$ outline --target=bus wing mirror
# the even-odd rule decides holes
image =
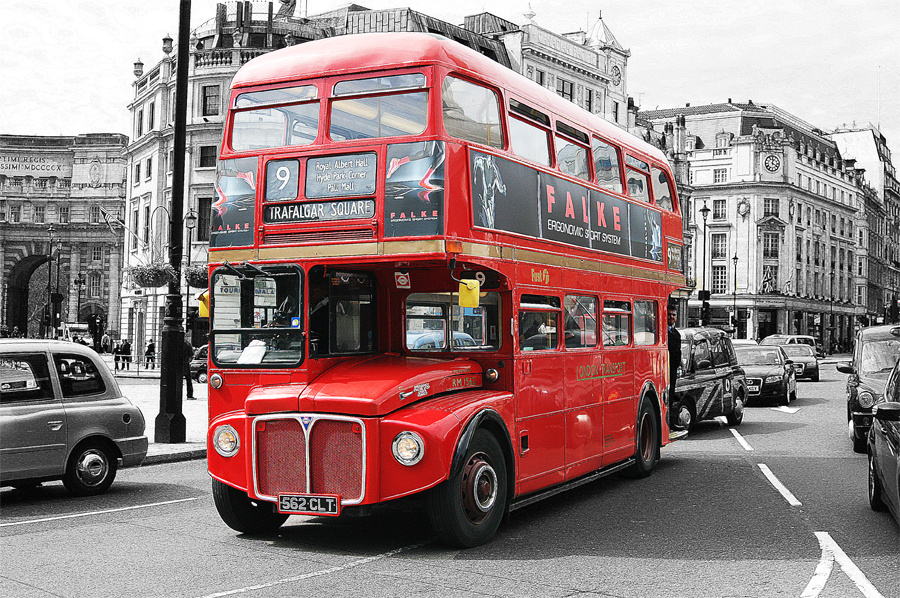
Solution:
[[[480,288],[480,283],[476,280],[461,280],[459,286],[459,306],[462,307],[474,308],[479,306]]]

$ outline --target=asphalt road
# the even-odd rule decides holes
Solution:
[[[240,536],[225,526],[215,512],[203,460],[166,464],[121,471],[108,495],[74,500],[58,482],[30,491],[0,491],[0,597],[209,596],[458,596],[779,597],[900,597],[900,536],[897,523],[887,514],[871,512],[867,504],[865,457],[853,453],[845,433],[844,376],[825,365],[821,382],[800,382],[799,399],[787,411],[752,405],[737,433],[718,421],[704,422],[692,436],[665,449],[659,468],[646,480],[609,477],[515,512],[491,544],[466,551],[452,550],[436,542],[418,503],[410,501],[356,520],[292,517],[276,537]]]

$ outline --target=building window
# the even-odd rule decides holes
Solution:
[[[779,217],[779,208],[780,202],[778,198],[764,198],[764,217],[768,216],[772,216]]]
[[[21,220],[21,206],[17,205],[11,205],[9,215],[9,223],[19,223]]]
[[[33,187],[36,189],[47,189],[48,185],[47,183],[47,179],[37,179],[33,180]]]
[[[198,214],[197,237],[197,241],[209,241],[211,225],[210,221],[211,215],[212,197],[198,197]]]
[[[594,92],[588,88],[585,92],[585,104],[584,106],[587,111],[593,113],[593,98]]]
[[[98,262],[102,261],[102,257],[103,249],[101,245],[95,245],[97,246],[92,246],[91,251],[91,258],[93,262]]]
[[[94,205],[90,207],[89,215],[90,223],[92,224],[96,224],[100,223],[101,215],[100,206]]]
[[[796,260],[798,264],[802,262],[802,237],[796,237]]]
[[[147,158],[145,172],[145,178],[149,180],[151,178],[152,174],[152,163],[153,161],[152,156]]]
[[[727,182],[727,169],[723,168],[717,168],[713,170],[714,183],[718,184]]]
[[[722,294],[727,292],[727,271],[726,266],[718,266],[714,265],[712,268],[712,287],[711,292],[714,294]]]
[[[92,298],[101,298],[101,275],[98,273],[91,273],[89,276],[89,296]]]
[[[612,114],[613,122],[618,123],[619,121],[619,102],[615,101],[612,101]]]
[[[220,92],[219,86],[203,86],[202,91],[202,116],[216,116],[219,114]]]
[[[131,248],[133,250],[137,250],[139,237],[138,235],[139,229],[139,218],[138,220],[139,213],[137,209],[134,209],[132,215],[132,223],[131,221],[132,228],[131,241],[132,239]]]
[[[143,109],[138,110],[136,117],[136,137],[140,138],[143,134]]]
[[[149,244],[150,240],[150,211],[151,211],[149,206],[145,206],[144,211],[143,241],[145,246]]]
[[[45,223],[45,206],[36,206],[34,209],[34,222],[39,223]]]
[[[767,232],[763,234],[763,258],[778,258],[779,240],[779,233],[775,232]]]
[[[557,77],[557,94],[567,100],[572,101],[573,99],[573,83],[564,79]]]
[[[135,163],[134,166],[133,181],[133,185],[138,185],[140,181],[140,176],[141,170],[140,163]]]
[[[725,220],[727,217],[727,201],[724,199],[714,199],[713,202],[713,209],[712,216],[713,220]]]
[[[69,206],[59,206],[58,211],[58,223],[69,223]]]
[[[154,129],[155,117],[155,102],[150,102],[148,107],[148,111],[147,126],[148,132]]]
[[[216,166],[216,146],[213,145],[209,146],[200,146],[199,165],[200,168],[210,168]]]
[[[543,70],[537,69],[535,71],[535,82],[542,86],[545,86],[546,80],[546,74]]]
[[[716,233],[711,235],[711,259],[722,259],[726,257],[726,249],[727,235],[723,233]]]
[[[774,265],[764,265],[763,270],[762,293],[772,293],[778,290],[778,266]]]

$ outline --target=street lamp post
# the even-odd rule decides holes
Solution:
[[[186,248],[186,268],[190,268],[191,262],[192,236],[192,231],[196,228],[198,220],[198,216],[196,212],[192,210],[184,218],[185,225],[188,234]],[[186,288],[184,309],[185,323],[185,332],[188,328],[189,314],[189,306],[190,286],[185,276],[185,282]]]
[[[734,334],[734,338],[737,338],[738,322],[738,314],[736,306],[737,277],[737,266],[739,258],[736,252],[732,259],[733,264],[734,276],[733,301],[733,320]]]
[[[86,281],[85,276],[83,272],[79,272],[79,273],[73,283],[77,286],[77,306],[75,322],[80,324],[80,312],[81,300],[82,288]]]
[[[705,326],[709,324],[709,291],[707,290],[706,267],[707,226],[707,219],[710,211],[705,200],[704,201],[703,207],[699,210],[702,216],[703,222],[703,229],[702,270],[703,282],[700,293],[701,307],[701,325]]]
[[[48,248],[48,269],[46,315],[42,324],[46,327],[41,336],[44,337],[49,337],[52,326],[52,274],[53,252],[53,237],[54,229],[51,224],[48,228],[49,243]]]

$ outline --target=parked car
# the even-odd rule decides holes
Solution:
[[[675,388],[675,396],[671,406],[675,411],[674,422],[678,428],[690,431],[699,421],[725,415],[729,425],[741,425],[748,394],[744,371],[738,364],[731,341],[723,331],[715,328],[703,327],[680,329],[682,341],[682,361]]]
[[[191,377],[201,383],[207,383],[208,343],[198,348],[195,352],[190,364]]]
[[[744,346],[736,348],[737,360],[745,372],[749,394],[749,398],[755,402],[762,400],[775,400],[780,405],[789,405],[791,400],[796,400],[796,375],[793,363],[788,357],[781,346],[761,345],[756,347]]]
[[[866,327],[857,333],[851,361],[839,362],[837,366],[838,371],[848,374],[846,390],[848,433],[854,451],[858,453],[866,453],[868,431],[871,426],[873,406],[883,401],[883,393],[886,381],[900,354],[900,326],[892,325]]]
[[[824,349],[813,336],[805,335],[793,335],[775,334],[766,337],[759,342],[760,345],[777,345],[804,344],[813,347],[817,357],[824,357]]]
[[[874,407],[873,422],[868,435],[868,497],[870,506],[873,510],[880,511],[887,509],[892,513],[896,521],[900,524],[900,405],[896,382],[888,400]],[[900,380],[900,376],[895,375],[894,378]]]
[[[797,379],[808,379],[814,381],[820,381],[820,372],[818,359],[813,348],[807,345],[801,344],[795,344],[791,345],[784,345],[781,347],[789,359],[793,361]]]
[[[3,457],[0,473],[0,486],[33,487],[44,481],[60,479],[71,493],[82,496],[101,494],[113,483],[118,467],[140,466],[146,455],[148,447],[143,414],[121,392],[115,379],[102,358],[90,348],[70,342],[3,338],[0,342],[0,451]]]
[[[733,346],[737,347],[738,346],[757,346],[758,344],[756,340],[752,339],[744,339],[732,338],[731,341]]]

